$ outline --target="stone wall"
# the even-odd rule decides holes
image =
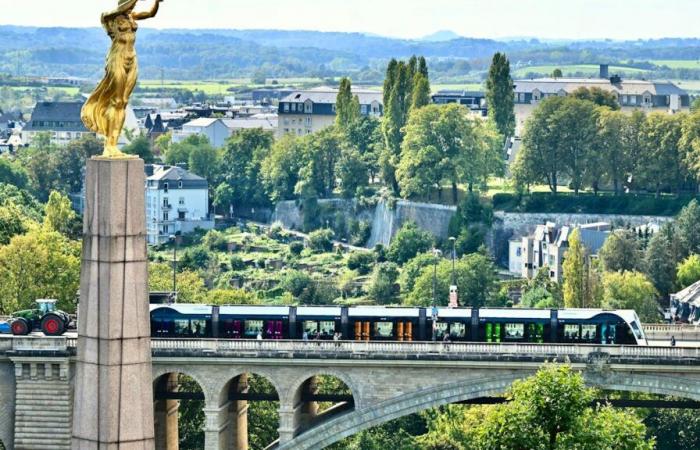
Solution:
[[[14,428],[15,406],[15,382],[14,365],[8,358],[0,357],[0,439],[7,450],[14,450]]]

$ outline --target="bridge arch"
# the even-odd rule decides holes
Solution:
[[[283,401],[286,404],[293,404],[298,393],[304,387],[304,383],[311,378],[319,376],[328,376],[336,378],[344,383],[349,389],[353,397],[356,409],[360,409],[363,407],[362,400],[362,392],[360,388],[361,384],[356,382],[352,375],[344,372],[327,368],[307,370],[294,379],[290,385],[291,387],[286,391],[286,395]]]
[[[206,386],[196,377],[185,371],[178,370],[167,370],[153,378],[155,442],[155,449],[160,450],[171,450],[178,449],[182,440],[180,423],[179,419],[181,414],[182,402],[186,401],[185,410],[201,421],[201,436],[191,436],[192,441],[188,444],[202,446],[205,439],[204,431],[206,420],[204,409],[206,397]]]
[[[506,391],[513,382],[533,374],[535,370],[530,373],[523,372],[496,374],[491,377],[481,377],[468,380],[460,380],[408,393],[340,415],[311,429],[280,445],[278,450],[324,448],[344,438],[394,419],[431,408],[476,398],[498,395]],[[680,397],[700,401],[700,379],[695,377],[690,379],[660,374],[614,374],[607,376],[583,372],[585,381],[588,386],[601,389],[648,393]]]

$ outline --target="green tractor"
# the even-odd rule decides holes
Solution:
[[[34,330],[41,331],[48,336],[62,336],[71,323],[71,318],[67,313],[56,309],[56,300],[41,299],[37,301],[37,308],[28,310],[19,311],[12,314],[11,329],[13,335],[27,335]]]

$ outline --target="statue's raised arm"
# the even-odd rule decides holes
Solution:
[[[161,0],[155,0],[151,10],[143,12],[133,12],[138,0],[119,0],[117,9],[103,14],[101,20],[104,28],[112,40],[112,44],[106,59],[105,76],[82,108],[81,117],[87,128],[105,137],[105,150],[102,156],[114,158],[123,158],[129,156],[123,154],[117,147],[118,140],[125,122],[126,108],[131,94],[136,84],[138,73],[138,65],[135,47],[136,32],[138,28],[137,21],[154,17],[158,11]]]

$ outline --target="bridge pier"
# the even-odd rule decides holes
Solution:
[[[163,399],[154,401],[154,410],[155,440],[156,450],[179,450],[179,432],[178,428],[179,424],[179,412],[180,400]],[[178,381],[178,374],[172,373],[164,375],[156,381],[156,385],[154,388],[157,392],[162,390],[164,392],[176,392],[179,390]]]

